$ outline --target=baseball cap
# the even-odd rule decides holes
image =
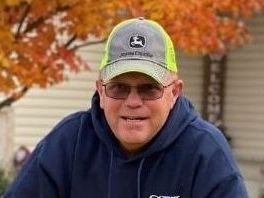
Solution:
[[[153,78],[158,82],[165,85],[166,76],[171,72],[177,72],[177,67],[174,47],[170,37],[162,27],[157,22],[139,17],[141,18],[130,19],[122,22],[114,27],[108,38],[105,49],[102,61],[99,69],[102,80],[107,81],[121,74],[129,72],[138,72],[143,73]]]

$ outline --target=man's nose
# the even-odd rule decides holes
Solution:
[[[143,103],[143,101],[140,96],[136,87],[131,87],[131,89],[125,101],[125,104],[130,107],[135,108],[141,106]]]

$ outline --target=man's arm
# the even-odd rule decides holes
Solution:
[[[235,175],[231,175],[226,178],[209,193],[208,198],[248,198],[248,197],[245,186],[243,180],[244,179],[240,177],[242,176]]]
[[[82,113],[80,112],[69,116],[64,119],[57,125],[53,129],[37,146],[36,148],[25,165],[19,173],[15,180],[6,193],[4,198],[56,198],[61,197],[65,198],[70,197],[71,189],[71,182],[72,172],[75,150],[75,145],[77,141],[78,134]]]
[[[37,148],[35,150],[31,155],[29,159],[18,174],[11,186],[9,188],[4,196],[4,198],[48,198],[46,197],[53,198],[58,197],[58,193],[56,189],[55,183],[52,179],[48,174],[43,168],[40,163],[39,156],[40,151],[41,152],[42,148],[42,144],[39,144]]]
[[[207,132],[211,135],[204,136],[203,141],[199,142],[200,149],[198,149],[197,157],[196,161],[197,161],[196,167],[197,167],[194,181],[193,185],[192,196],[194,198],[248,198],[245,185],[236,161],[228,144],[223,136],[220,132],[212,133]]]

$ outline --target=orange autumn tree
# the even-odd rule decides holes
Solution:
[[[89,67],[77,54],[79,48],[92,44],[104,42],[108,33],[114,25],[124,19],[141,16],[155,20],[160,22],[170,34],[177,48],[187,52],[197,54],[226,53],[230,49],[244,44],[251,38],[245,23],[245,19],[263,10],[264,0],[149,0],[100,0],[94,1],[88,0],[0,0],[0,91],[6,95],[0,103],[0,108],[11,104],[20,98],[31,88],[35,86],[46,88],[62,81],[67,77],[65,71],[72,71],[76,72]],[[99,39],[94,42],[94,38]]]

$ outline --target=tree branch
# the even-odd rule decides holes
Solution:
[[[74,41],[77,37],[78,36],[74,35],[65,43],[64,47],[65,45],[65,48],[69,47],[71,44],[71,43],[75,42]]]
[[[24,96],[29,89],[29,88],[25,86],[19,91],[14,93],[10,96],[6,98],[2,101],[0,103],[0,109],[4,108],[5,106],[9,106],[13,103],[19,99]]]
[[[45,16],[40,17],[33,21],[32,23],[28,24],[28,25],[24,32],[23,32],[24,34],[31,31],[35,28],[41,24],[46,20],[49,19],[49,18],[57,13],[62,12],[70,8],[70,6],[66,5],[65,6],[59,7],[58,7],[53,11],[49,13]]]
[[[29,5],[28,3],[24,5],[26,6],[20,21],[19,24],[19,26],[16,33],[15,38],[18,38],[20,34],[22,26],[29,12],[31,7],[30,4]]]
[[[103,39],[97,41],[93,41],[85,43],[78,45],[73,46],[70,50],[76,50],[82,47],[93,45],[103,43],[107,40],[107,38],[103,38]]]

